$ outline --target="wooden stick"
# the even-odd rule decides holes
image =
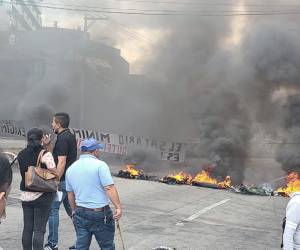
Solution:
[[[122,245],[122,249],[125,250],[125,247],[123,239],[121,232],[121,230],[120,226],[119,221],[116,221],[117,225],[117,229],[118,229],[121,241]]]

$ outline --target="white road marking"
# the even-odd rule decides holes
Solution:
[[[242,226],[230,223],[231,222],[227,223],[224,220],[223,223],[218,223],[214,221],[210,221],[202,219],[199,219],[198,221],[207,225],[216,226],[226,226],[226,227],[238,229],[242,230],[259,231],[257,232],[271,233],[271,232],[266,230],[262,228],[256,228],[252,226]],[[280,232],[280,229],[276,231]]]
[[[201,215],[202,215],[212,209],[225,203],[229,201],[231,199],[227,199],[223,200],[217,203],[215,203],[209,206],[202,209],[196,213],[187,218],[176,224],[177,226],[181,226],[184,225],[184,222],[190,222],[194,220],[200,216]]]

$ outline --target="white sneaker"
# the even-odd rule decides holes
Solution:
[[[53,247],[52,247],[48,244],[47,243],[44,247],[44,250],[58,250],[58,246],[57,245]]]

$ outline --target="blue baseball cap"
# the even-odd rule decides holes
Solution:
[[[104,149],[104,145],[93,138],[89,138],[87,139],[83,139],[85,140],[81,141],[80,146],[80,150],[83,151],[92,151],[98,149]]]

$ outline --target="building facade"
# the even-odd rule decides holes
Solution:
[[[35,30],[39,29],[42,25],[41,12],[37,6],[36,7],[37,2],[33,0],[24,1],[22,0],[11,0],[9,4],[8,1],[0,1],[0,11],[1,19],[5,20],[3,25],[1,25],[3,29],[8,28],[17,31],[28,31]]]

